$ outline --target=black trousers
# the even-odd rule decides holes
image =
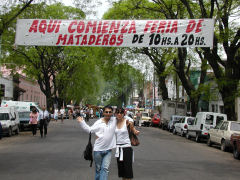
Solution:
[[[43,131],[44,129],[44,134],[46,137],[47,133],[47,129],[48,123],[47,119],[41,119],[40,122],[40,133],[42,138],[43,136]]]
[[[32,129],[32,134],[35,135],[36,135],[37,131],[37,124],[33,124],[31,125]]]

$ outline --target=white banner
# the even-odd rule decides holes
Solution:
[[[35,19],[19,19],[17,22],[17,26],[15,44],[20,45],[55,46],[86,46],[119,47],[213,47],[214,19],[195,19],[181,20],[177,19],[169,20],[57,20]]]

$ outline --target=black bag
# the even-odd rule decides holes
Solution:
[[[93,159],[93,149],[91,141],[91,131],[89,134],[89,140],[87,145],[84,151],[84,159],[87,160],[92,161],[90,163],[90,167],[92,167]]]

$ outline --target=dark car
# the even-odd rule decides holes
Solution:
[[[160,119],[160,114],[154,113],[156,114],[153,114],[151,121],[151,125],[154,126],[159,126],[160,125],[161,117]]]
[[[19,114],[20,130],[22,131],[30,128],[30,124],[29,123],[30,119],[30,115],[31,111],[21,111],[17,114]]]
[[[240,134],[235,134],[237,133],[233,134],[232,134],[230,139],[233,151],[233,157],[236,159],[240,159]]]

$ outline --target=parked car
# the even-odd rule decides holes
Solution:
[[[180,118],[179,122],[175,123],[174,125],[173,134],[180,134],[181,136],[185,136],[188,128],[188,125],[192,125],[195,119],[194,117],[186,117],[188,116]]]
[[[18,113],[15,108],[16,107],[0,107],[0,119],[2,127],[2,134],[7,134],[5,135],[12,136],[13,134],[14,131],[16,133],[14,134],[19,134],[19,118]]]
[[[207,143],[208,146],[210,146],[213,144],[221,145],[221,149],[222,151],[226,151],[228,149],[232,147],[231,142],[230,144],[231,135],[235,133],[240,133],[240,122],[232,121],[224,121],[218,125],[213,129],[210,129],[209,132]]]
[[[141,121],[141,125],[146,126],[150,126],[151,121],[151,117],[150,117],[148,112],[142,112],[142,117],[140,121]]]
[[[194,125],[189,125],[188,128],[186,136],[189,140],[192,137],[194,137],[196,142],[200,142],[203,139],[207,139],[208,137],[208,131],[212,128],[213,128],[218,124],[223,121],[227,121],[227,116],[226,114],[211,112],[199,112],[196,114],[196,118],[193,124]]]
[[[27,127],[29,130],[30,126],[29,122],[30,120],[30,115],[31,111],[21,111],[17,113],[19,114],[20,129],[21,131],[25,130]]]
[[[156,113],[154,113],[151,120],[151,125],[154,126],[159,126],[160,125],[161,117],[160,119],[160,114]]]
[[[240,159],[240,134],[235,133],[233,134],[232,134],[230,139],[233,151],[233,157],[236,159]]]
[[[172,117],[171,115],[171,118],[168,124],[168,127],[167,127],[170,132],[172,132],[173,128],[174,128],[174,124],[178,122],[179,122],[180,119],[184,117],[184,116],[173,115]]]

